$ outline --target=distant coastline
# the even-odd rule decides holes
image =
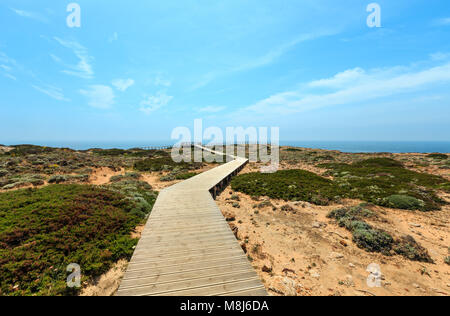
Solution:
[[[450,141],[281,141],[280,146],[286,146],[330,150],[335,150],[348,153],[378,153],[382,152],[397,153],[450,153]],[[123,141],[111,142],[101,141],[77,142],[71,141],[63,142],[51,141],[29,142],[17,141],[19,142],[10,142],[0,141],[0,144],[8,145],[29,144],[51,147],[60,147],[69,148],[77,150],[85,150],[93,148],[109,149],[113,148],[124,149],[152,146],[167,146],[175,143],[172,139],[165,141]]]

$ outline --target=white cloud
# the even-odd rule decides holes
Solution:
[[[57,37],[54,37],[54,40],[64,47],[72,50],[79,60],[78,65],[68,65],[62,62],[62,61],[58,56],[50,55],[55,61],[69,68],[69,70],[63,70],[62,72],[67,74],[85,79],[93,79],[94,73],[91,64],[93,57],[89,56],[87,49],[83,46],[77,42],[73,41],[66,41],[61,39]]]
[[[17,79],[15,75],[13,75],[14,70],[18,67],[18,66],[15,60],[9,57],[4,53],[0,51],[0,62],[4,63],[0,65],[0,73],[4,76],[12,80],[16,81]]]
[[[146,114],[149,114],[167,105],[174,98],[171,96],[169,96],[162,92],[159,92],[157,95],[148,97],[144,100],[142,101],[140,105],[141,105],[140,111],[141,111]]]
[[[450,17],[446,18],[436,19],[434,24],[443,26],[448,25],[450,25]]]
[[[171,82],[170,80],[164,79],[158,76],[158,77],[155,78],[155,85],[157,86],[170,87],[172,83]]]
[[[360,81],[361,79],[365,78],[365,71],[359,67],[354,69],[347,70],[341,73],[336,74],[334,77],[330,78],[313,81],[307,84],[309,87],[324,88],[336,88],[343,87],[347,85],[356,81]]]
[[[37,21],[46,23],[48,22],[47,18],[40,14],[35,12],[26,11],[12,8],[9,8],[18,15],[22,17],[29,18]]]
[[[440,61],[445,60],[450,58],[450,53],[446,53],[438,52],[430,55],[430,58],[434,61]]]
[[[366,71],[360,68],[350,69],[343,72],[339,73],[332,77],[314,81],[307,83],[297,90],[278,93],[260,101],[253,105],[242,110],[237,114],[243,114],[240,112],[258,113],[272,115],[286,114],[300,112],[325,107],[349,104],[359,104],[385,97],[389,97],[406,93],[413,92],[423,89],[432,88],[439,84],[450,82],[450,63],[445,63],[440,65],[418,70],[414,68],[400,67],[396,67],[381,69],[375,69]],[[325,91],[315,92],[316,87],[331,89],[331,91]]]
[[[206,113],[215,113],[220,112],[226,109],[226,107],[222,106],[207,106],[205,107],[201,108],[197,111],[199,112]]]
[[[8,73],[4,73],[3,75],[8,78],[12,80],[16,81],[17,79],[15,76]]]
[[[35,86],[37,85],[32,85],[32,87],[38,91],[47,95],[54,99],[61,101],[70,101],[69,99],[65,98],[65,97],[61,89],[53,86],[47,85],[44,86],[46,87]]]
[[[9,66],[1,64],[0,67],[1,68],[6,71],[8,71],[8,72],[12,70],[13,69]]]
[[[114,103],[115,95],[113,90],[111,87],[103,85],[92,85],[86,90],[80,90],[80,94],[88,98],[88,104],[93,107],[101,109],[107,109],[111,107]]]
[[[124,92],[125,91],[130,87],[134,85],[135,81],[132,79],[116,79],[112,81],[112,85],[117,89],[120,91]]]
[[[116,32],[114,32],[113,35],[108,38],[108,42],[111,43],[118,40],[118,33]]]
[[[17,63],[14,59],[9,57],[6,53],[0,51],[0,62],[14,66],[18,64]]]

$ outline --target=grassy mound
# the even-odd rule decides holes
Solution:
[[[33,145],[14,145],[12,150],[8,152],[5,153],[5,155],[10,156],[23,156],[31,154],[39,154],[50,153],[62,150],[63,149],[49,147],[45,147]],[[68,151],[70,150],[68,149],[64,149]]]
[[[283,170],[272,174],[255,173],[251,173],[240,175],[232,180],[232,189],[236,191],[242,192],[251,196],[266,196],[277,199],[281,199],[295,201],[306,201],[320,205],[326,205],[337,197],[342,194],[341,189],[330,180],[319,176],[310,172],[302,170]]]
[[[145,189],[129,183],[130,188],[116,187],[107,189],[84,185],[53,185],[40,189],[26,189],[0,194],[0,295],[66,295],[75,294],[75,290],[66,287],[67,265],[74,263],[81,265],[83,281],[100,275],[109,269],[112,264],[122,258],[130,258],[137,240],[131,238],[130,233],[151,210],[155,196],[146,198],[136,194]],[[139,204],[141,197],[146,203],[146,208]]]
[[[432,159],[439,160],[444,160],[448,159],[448,155],[440,153],[433,153],[428,155],[427,156],[427,157]]]
[[[119,156],[142,157],[168,157],[169,153],[165,151],[161,150],[146,150],[138,148],[135,148],[126,150],[122,149],[93,149],[89,150],[96,154],[102,156],[106,156],[115,157]]]
[[[403,167],[401,163],[389,158],[374,158],[350,164],[323,164],[319,166],[329,169],[328,173],[334,177],[334,181],[339,187],[344,188],[343,197],[361,199],[381,206],[394,207],[405,209],[418,209],[424,211],[438,210],[446,203],[435,194],[435,189],[443,189],[447,188],[450,182],[443,178],[438,176],[412,171]]]

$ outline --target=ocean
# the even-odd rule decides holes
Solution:
[[[279,145],[288,146],[334,150],[351,153],[374,153],[379,152],[402,153],[432,153],[436,152],[443,153],[450,153],[450,141],[438,141],[434,142],[430,141],[281,141]],[[17,142],[2,142],[0,139],[0,143],[8,145],[21,144],[30,144],[53,147],[66,147],[78,150],[84,150],[92,148],[100,148],[107,149],[111,148],[126,149],[138,147],[147,147],[170,146],[176,142],[170,140],[166,141],[113,141],[109,142],[101,141],[96,142],[92,141],[86,142],[63,141]]]
[[[351,153],[374,153],[378,152],[401,153],[450,153],[450,141],[435,142],[413,141],[287,141],[285,142],[279,142],[283,145],[288,146],[334,150]]]
[[[410,141],[280,141],[281,146],[289,146],[324,149],[331,150],[337,150],[350,153],[372,153],[379,152],[402,153],[432,153],[436,152],[443,153],[450,153],[450,141],[432,142],[416,141],[418,142]],[[68,147],[73,149],[82,150],[93,148],[112,148],[127,149],[137,147],[169,146],[174,144],[174,141],[129,141],[121,142],[117,141],[107,142],[103,141],[95,142],[77,142],[69,141],[65,142],[61,141],[27,142],[36,145],[54,147]],[[24,144],[24,142],[5,142],[4,144],[10,145],[19,144]]]

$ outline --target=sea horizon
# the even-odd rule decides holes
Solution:
[[[450,141],[308,141],[280,141],[280,146],[288,146],[314,149],[333,150],[349,153],[382,153],[386,152],[391,153],[450,153]],[[165,141],[34,141],[0,142],[0,144],[7,146],[19,145],[26,144],[49,147],[66,148],[77,150],[86,150],[95,148],[106,149],[126,149],[148,147],[158,147],[171,146],[177,143],[173,140],[167,140]]]

